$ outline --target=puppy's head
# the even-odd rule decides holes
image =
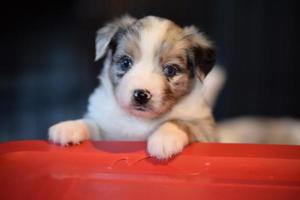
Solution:
[[[124,110],[133,115],[140,117],[153,119],[161,116],[170,110],[183,97],[189,94],[193,87],[195,81],[202,81],[206,75],[211,69],[215,60],[215,52],[210,41],[194,27],[192,26],[182,28],[170,21],[166,19],[150,16],[138,20],[127,16],[106,25],[97,32],[96,43],[96,60],[110,54],[106,59],[111,59],[109,69],[107,70],[109,79],[111,83],[116,100]]]

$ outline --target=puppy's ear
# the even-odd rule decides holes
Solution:
[[[215,63],[216,57],[215,58],[216,52],[215,48],[213,45],[211,41],[206,38],[204,34],[199,32],[197,28],[193,26],[189,26],[184,28],[185,37],[188,38],[191,43],[191,48],[189,54],[189,56],[192,61],[192,65],[197,68],[195,70],[197,77],[202,81],[205,77],[210,71]]]
[[[96,36],[95,43],[96,41],[96,50],[95,61],[96,61],[103,57],[106,53],[109,47],[109,45],[113,38],[117,33],[119,30],[124,29],[132,24],[136,21],[136,19],[128,15],[126,15],[122,17],[113,21],[113,22],[107,24],[103,27],[97,31]]]

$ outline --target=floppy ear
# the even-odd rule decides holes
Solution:
[[[207,39],[204,34],[199,32],[197,28],[193,26],[189,26],[184,28],[185,37],[189,39],[191,43],[191,49],[190,56],[193,61],[193,64],[196,68],[196,74],[200,80],[203,80],[205,77],[210,71],[214,65],[216,59],[215,55],[216,53],[215,48],[210,40]]]
[[[95,61],[96,61],[102,58],[106,53],[109,47],[109,45],[113,38],[119,30],[124,29],[132,24],[136,21],[136,19],[128,15],[126,15],[112,22],[107,24],[103,27],[97,31],[96,36],[95,43],[96,41],[96,50]]]

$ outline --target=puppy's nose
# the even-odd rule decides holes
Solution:
[[[133,97],[136,103],[140,104],[138,105],[143,105],[147,103],[151,98],[152,97],[151,93],[147,90],[139,89],[135,90],[134,89],[133,96]]]

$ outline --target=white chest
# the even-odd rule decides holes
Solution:
[[[146,140],[153,130],[157,128],[161,122],[157,120],[142,120],[130,115],[123,111],[111,96],[111,94],[107,94],[104,89],[100,87],[96,89],[92,95],[90,96],[87,116],[97,122],[101,136],[105,140]]]

